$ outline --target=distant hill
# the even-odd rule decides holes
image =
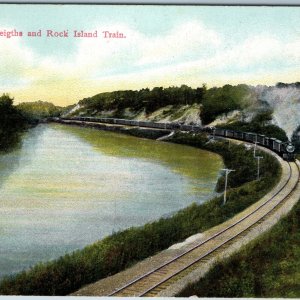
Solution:
[[[60,115],[62,111],[62,107],[56,106],[54,104],[47,102],[41,101],[37,101],[35,102],[24,102],[17,105],[17,109],[28,119],[29,119],[34,122],[45,118],[51,117],[55,117]]]

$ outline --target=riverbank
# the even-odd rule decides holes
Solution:
[[[140,226],[158,219],[163,216],[170,216],[175,212],[195,202],[201,203],[212,197],[219,171],[223,164],[220,156],[206,151],[183,145],[173,145],[169,143],[161,143],[148,139],[141,139],[127,135],[88,128],[58,124],[41,124],[24,133],[20,147],[2,156],[0,163],[0,191],[1,195],[0,226],[1,257],[0,262],[0,280],[4,277],[27,269],[42,261],[46,262],[86,246],[115,232],[134,226]]]
[[[224,159],[226,166],[237,170],[236,175],[231,177],[229,184],[233,189],[229,191],[226,205],[222,205],[223,197],[217,197],[201,205],[194,204],[180,211],[172,217],[154,222],[141,227],[129,229],[115,234],[71,254],[64,256],[59,259],[45,264],[41,264],[12,278],[5,279],[0,285],[0,294],[6,295],[10,294],[19,295],[64,295],[72,292],[84,285],[116,273],[124,269],[138,261],[183,240],[192,235],[203,231],[227,220],[259,199],[275,185],[280,175],[280,168],[275,158],[270,155],[266,155],[261,167],[261,180],[256,182],[255,164],[252,151],[248,151],[241,145],[230,145],[226,142],[209,143],[205,136],[201,135],[179,134],[172,139],[173,142],[186,144],[220,153]],[[221,188],[222,179],[219,184]]]
[[[300,249],[299,245],[300,235],[300,198],[295,198],[292,203],[286,203],[288,204],[283,210],[284,217],[268,231],[262,234],[231,257],[217,263],[206,275],[198,281],[188,286],[177,296],[186,297],[194,295],[201,297],[215,297],[234,298],[238,297],[249,298],[255,297],[262,298],[300,298],[299,282],[300,278]],[[280,219],[275,214],[274,218]],[[298,197],[300,192],[298,187]]]
[[[128,127],[123,125],[109,124],[102,123],[75,121],[77,120],[63,120],[59,119],[61,120],[56,120],[53,122],[69,125],[70,125],[93,128],[107,131],[116,132],[133,136],[142,138],[153,139],[157,139],[170,133],[171,131],[172,130],[156,129],[151,128],[135,127]]]
[[[116,291],[136,279],[141,277],[155,269],[160,267],[170,261],[175,259],[180,256],[184,255],[186,251],[193,249],[213,237],[218,233],[223,231],[229,226],[231,226],[261,205],[280,190],[285,184],[289,177],[290,171],[287,163],[278,158],[283,168],[281,179],[274,189],[264,196],[264,197],[229,220],[217,226],[192,236],[182,243],[175,244],[163,251],[139,263],[124,271],[89,285],[72,294],[72,295],[89,296],[106,296]],[[229,246],[224,249],[220,249],[206,258],[197,266],[192,267],[190,271],[186,272],[175,279],[165,283],[160,287],[156,288],[145,296],[169,297],[175,295],[190,283],[203,276],[211,267],[216,260],[220,260],[238,250],[244,244],[248,242],[272,225],[269,219],[257,227],[251,229],[248,233],[233,243],[231,241]],[[134,284],[122,293],[118,293],[114,296],[130,296],[139,295],[152,285],[163,279],[167,275],[171,275],[176,269],[176,263],[174,269],[170,266],[169,271],[163,267],[155,276],[149,276],[149,286],[145,280],[141,283]],[[200,257],[218,245],[223,240],[220,236],[214,244],[209,246],[205,243],[207,245],[194,257]],[[187,264],[189,258],[184,262]],[[159,277],[159,280],[154,279]]]

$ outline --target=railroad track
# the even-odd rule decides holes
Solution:
[[[207,262],[223,253],[229,247],[244,237],[253,229],[262,223],[279,209],[293,194],[299,183],[299,174],[300,172],[299,163],[289,162],[283,162],[288,164],[289,173],[286,180],[282,186],[272,195],[239,219],[183,253],[160,266],[139,277],[120,288],[116,290],[108,296],[122,296],[126,297],[133,296],[145,296],[147,297],[156,296],[175,282],[183,278],[192,271],[208,263]]]

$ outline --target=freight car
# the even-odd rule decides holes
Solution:
[[[214,127],[205,128],[211,135],[215,136],[219,136],[242,140],[260,145],[270,149],[280,155],[283,159],[291,161],[295,159],[295,146],[290,142],[284,142],[275,138],[265,136],[260,134],[247,132],[243,132],[232,130]]]

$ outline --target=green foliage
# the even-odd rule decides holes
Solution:
[[[276,84],[276,87],[281,88],[293,87],[300,88],[300,82],[291,83],[287,83],[279,82]]]
[[[157,130],[146,129],[138,128],[128,128],[124,130],[123,128],[120,128],[120,131],[123,133],[138,137],[150,139],[156,139],[169,134],[169,131]]]
[[[228,168],[236,170],[232,172],[228,178],[228,187],[236,187],[248,182],[256,179],[257,171],[257,161],[253,157],[253,151],[251,150],[246,151],[244,145],[236,145],[227,141],[225,142],[220,142],[216,141],[209,144],[203,135],[193,136],[180,133],[177,133],[172,141],[176,143],[183,143],[218,153],[222,156],[225,164]],[[257,155],[261,155],[265,158],[261,162],[260,170],[267,181],[270,178],[279,176],[279,167],[278,163],[274,158],[259,151],[257,151]],[[224,185],[224,177],[221,176],[217,184],[217,191],[220,191]]]
[[[207,124],[213,121],[218,115],[230,112],[230,111],[244,108],[247,104],[247,98],[250,94],[250,88],[246,85],[238,85],[236,86],[226,85],[219,88],[212,88],[206,91],[204,98],[202,103],[203,105],[200,116],[204,124]]]
[[[191,235],[205,230],[223,222],[262,197],[276,183],[280,173],[279,166],[272,157],[266,158],[262,167],[262,180],[253,182],[253,173],[249,174],[247,169],[240,173],[242,180],[235,175],[235,179],[241,184],[247,181],[251,181],[239,187],[235,181],[230,182],[235,188],[228,191],[228,201],[224,207],[222,204],[222,197],[217,197],[200,205],[194,204],[180,211],[169,218],[164,218],[140,227],[131,228],[114,234],[83,249],[64,256],[54,261],[36,266],[15,276],[8,277],[0,283],[0,294],[5,295],[65,295],[74,291],[82,286],[118,272],[138,261],[168,247],[174,243],[181,241]],[[224,156],[224,162],[237,170],[241,167],[241,162],[250,164],[250,158],[244,161],[243,156],[248,156],[242,146],[231,145],[229,150],[227,144],[220,143],[206,144],[207,140],[205,136],[201,135],[179,134],[174,137],[174,142],[181,143],[217,151]],[[272,175],[268,173],[272,168]]]
[[[252,121],[253,124],[255,124],[259,125],[263,127],[264,126],[269,122],[273,119],[272,118],[273,110],[271,109],[266,109],[262,111],[261,111],[255,115]]]
[[[260,297],[281,298],[300,297],[300,288],[299,284],[300,276],[300,249],[299,245],[300,237],[300,201],[292,211],[269,231],[250,243],[239,252],[230,258],[218,264],[202,279],[198,282],[187,287],[179,296],[197,295],[200,297]]]
[[[13,105],[13,99],[8,96],[7,94],[3,94],[0,98],[0,151],[6,151],[19,140],[19,136],[21,131],[25,128],[26,124],[26,120],[20,113]]]
[[[126,108],[130,108],[134,111],[138,111],[142,109],[145,109],[147,113],[151,113],[157,109],[167,105],[184,105],[196,103],[200,103],[201,102],[206,90],[205,86],[194,89],[183,84],[181,87],[172,87],[166,88],[160,87],[156,87],[151,90],[147,88],[136,91],[130,90],[101,93],[89,98],[85,98],[78,103],[87,109],[87,114],[91,114],[95,111],[112,110],[116,110],[116,116],[122,116],[122,111]]]
[[[38,121],[39,120],[44,119],[50,117],[55,117],[59,116],[63,108],[59,107],[58,107],[51,103],[47,102],[39,101],[35,101],[37,102],[26,102],[18,104],[17,107],[22,114],[29,120],[34,123]]]

